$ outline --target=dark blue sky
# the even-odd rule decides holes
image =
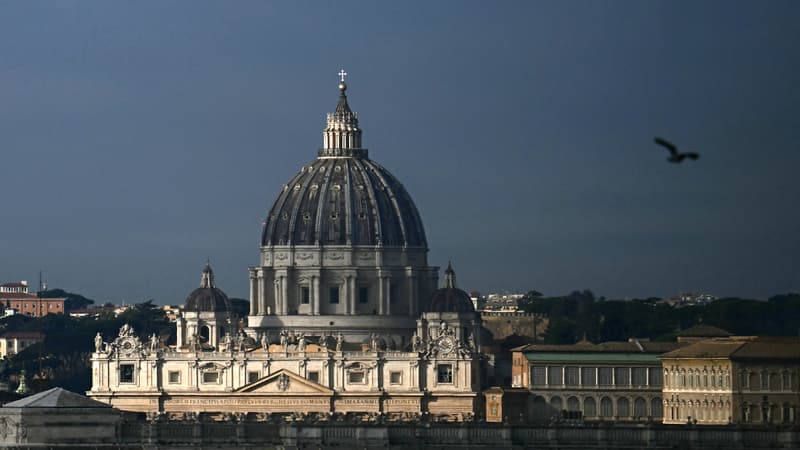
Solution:
[[[230,2],[188,1],[21,1],[0,3],[0,202],[0,281],[36,278],[40,267],[50,284],[104,301],[155,299],[161,303],[180,303],[197,284],[204,259],[210,256],[220,286],[231,296],[247,296],[247,266],[257,263],[260,224],[283,183],[317,154],[326,112],[335,108],[338,69],[347,70],[351,106],[359,113],[369,155],[396,175],[415,199],[427,230],[432,265],[444,265],[452,258],[462,288],[485,291],[536,289],[554,295],[587,288],[607,297],[664,296],[686,291],[761,297],[800,288],[800,226],[798,170],[800,166],[800,2],[665,1],[563,2]],[[658,134],[702,155],[698,162],[673,166],[651,140]]]

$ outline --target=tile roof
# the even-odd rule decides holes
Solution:
[[[100,402],[66,390],[62,388],[56,387],[24,398],[4,405],[3,408],[103,408],[111,408],[110,405]]]
[[[704,340],[670,352],[662,356],[662,358],[728,358],[733,360],[752,359],[795,359],[800,360],[800,338],[790,337],[765,337],[743,336],[734,336],[726,338],[719,338]]]
[[[717,327],[705,324],[699,324],[681,331],[676,335],[679,337],[725,337],[732,336],[732,333]]]
[[[0,335],[0,339],[11,339],[15,338],[30,339],[44,339],[45,335],[43,333],[37,332],[12,331],[11,331]]]
[[[575,344],[567,345],[539,345],[535,344],[515,348],[514,351],[535,352],[545,352],[586,353],[664,353],[675,349],[685,344],[673,342],[655,342],[631,339],[630,341],[611,341],[594,344],[588,341],[581,341]]]

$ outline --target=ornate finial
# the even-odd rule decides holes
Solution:
[[[348,75],[342,68],[338,74],[340,78],[340,83],[338,87],[343,94],[345,90],[346,92],[347,86],[345,83],[345,77]]]
[[[214,278],[213,271],[210,265],[210,260],[207,259],[206,264],[202,272],[200,288],[214,288]]]
[[[451,261],[448,261],[448,266],[446,270],[445,269],[445,274],[444,287],[452,289],[456,287],[455,282],[455,272],[452,267]]]

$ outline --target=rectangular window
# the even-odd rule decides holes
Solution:
[[[609,367],[601,367],[598,371],[598,384],[602,386],[608,386],[612,385],[613,377],[613,368]]]
[[[364,372],[349,372],[348,377],[348,379],[349,383],[354,384],[362,384],[364,383],[365,377]]]
[[[562,385],[563,383],[562,372],[563,366],[548,366],[548,385]]]
[[[260,375],[259,371],[248,371],[247,376],[247,380],[248,384],[253,383],[259,380],[260,376]]]
[[[596,386],[597,382],[596,381],[596,369],[593,367],[581,367],[582,383],[583,386]]]
[[[171,384],[179,384],[180,382],[180,372],[178,371],[169,371],[168,374],[168,383]]]
[[[203,372],[202,382],[205,383],[209,384],[218,383],[219,378],[219,374],[216,372]]]
[[[395,385],[397,385],[402,384],[402,372],[390,372],[390,384]]]
[[[542,386],[546,385],[546,368],[541,366],[534,366],[532,372],[532,385],[537,386]]]
[[[761,389],[764,390],[769,390],[769,377],[767,373],[763,372],[759,375],[761,375]]]
[[[647,368],[643,367],[636,367],[631,369],[631,373],[632,383],[633,386],[643,386],[647,385]]]
[[[315,383],[319,383],[319,372],[317,371],[309,371],[308,374],[308,380],[311,381]]]
[[[565,367],[565,384],[571,386],[577,386],[579,383],[579,367]]]
[[[301,288],[301,303],[304,304],[309,304],[310,302],[310,290],[308,287],[304,286],[302,287]]]
[[[661,369],[662,368],[654,367],[649,368],[648,380],[650,386],[657,387],[662,386],[663,382],[663,373]]]
[[[453,378],[452,365],[450,364],[439,364],[437,367],[437,382],[443,384],[449,384],[453,382]]]
[[[337,286],[338,287],[333,287],[329,289],[329,299],[331,304],[338,304],[339,302],[339,287]]]
[[[360,287],[359,290],[359,303],[364,304],[368,303],[369,299],[368,295],[369,291],[368,287]]]
[[[630,385],[630,373],[629,368],[622,368],[618,367],[614,369],[615,383],[616,386],[626,386]]]
[[[122,364],[119,366],[120,376],[120,383],[134,383],[134,364]]]

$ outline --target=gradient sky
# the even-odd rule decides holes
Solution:
[[[359,114],[369,155],[398,177],[416,201],[426,228],[432,265],[444,266],[452,258],[460,287],[486,292],[539,290],[550,296],[587,288],[607,297],[667,296],[686,291],[762,298],[800,288],[800,226],[798,169],[800,165],[800,2],[669,1],[409,2],[29,1],[0,2],[0,281],[36,280],[41,267],[49,284],[103,301],[179,303],[198,285],[204,260],[211,257],[219,286],[232,296],[247,297],[247,267],[257,262],[261,223],[283,184],[316,155],[326,114],[335,108],[339,68],[347,70],[350,104]],[[651,143],[656,134],[702,154],[697,163],[668,164],[665,151]]]

